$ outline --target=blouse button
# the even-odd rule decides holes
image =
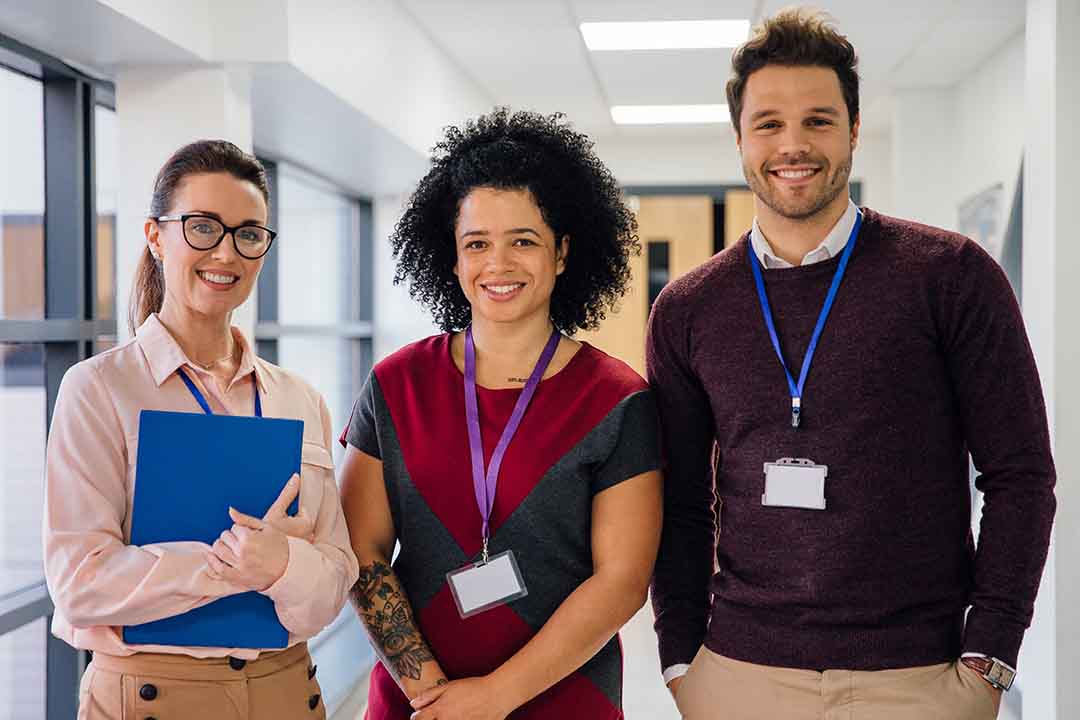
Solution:
[[[313,694],[309,699],[308,705],[311,710],[314,710],[318,706],[320,699],[320,694]]]
[[[144,684],[139,691],[140,697],[147,702],[155,700],[158,694],[157,688],[152,684]]]

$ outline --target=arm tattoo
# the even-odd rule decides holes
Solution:
[[[367,629],[375,649],[384,660],[388,669],[400,678],[405,677],[415,680],[420,679],[422,664],[435,659],[416,626],[410,604],[403,592],[398,579],[389,566],[377,561],[360,569],[359,578],[350,593],[351,600]]]

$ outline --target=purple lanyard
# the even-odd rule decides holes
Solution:
[[[485,474],[482,440],[476,388],[476,350],[470,326],[465,334],[465,362],[464,385],[466,412],[475,495],[482,519],[482,536],[483,540],[482,561],[486,563],[490,521],[501,463],[508,447],[520,425],[525,412],[557,348],[561,336],[557,328],[553,331],[516,404],[509,420],[492,455],[490,464]]]

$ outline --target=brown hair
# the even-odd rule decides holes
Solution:
[[[227,173],[239,180],[252,183],[269,204],[269,188],[265,168],[256,158],[229,141],[221,140],[200,140],[180,148],[166,161],[156,177],[149,212],[152,219],[168,214],[172,206],[175,193],[181,182],[189,175],[207,173]],[[132,333],[152,314],[160,310],[164,299],[165,285],[163,270],[159,261],[154,258],[147,245],[140,259],[136,272],[129,307],[129,327]]]
[[[731,119],[736,135],[741,136],[740,119],[745,88],[749,77],[752,73],[770,64],[793,66],[817,66],[832,69],[837,74],[852,126],[859,114],[859,82],[856,52],[850,41],[833,26],[831,18],[823,11],[807,8],[794,7],[787,8],[764,20],[754,28],[751,38],[733,52],[732,59],[732,75],[727,84],[726,91]]]

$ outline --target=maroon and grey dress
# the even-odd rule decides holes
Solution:
[[[463,375],[451,359],[449,334],[414,342],[377,364],[363,389],[342,440],[382,462],[390,507],[401,548],[393,567],[411,602],[420,630],[450,679],[480,676],[493,671],[530,641],[567,597],[592,574],[591,517],[593,496],[619,483],[661,466],[654,400],[644,380],[625,364],[585,343],[562,371],[541,382],[502,464],[491,520],[490,553],[514,551],[529,595],[466,619],[460,617],[446,580],[447,573],[479,558],[481,546],[481,516],[474,496],[465,413]],[[586,717],[598,720],[621,719],[622,653],[617,636],[578,670],[512,714],[512,718]],[[521,389],[477,390],[486,465],[511,414]],[[413,711],[387,671],[377,663],[370,684],[368,718],[407,719]]]

